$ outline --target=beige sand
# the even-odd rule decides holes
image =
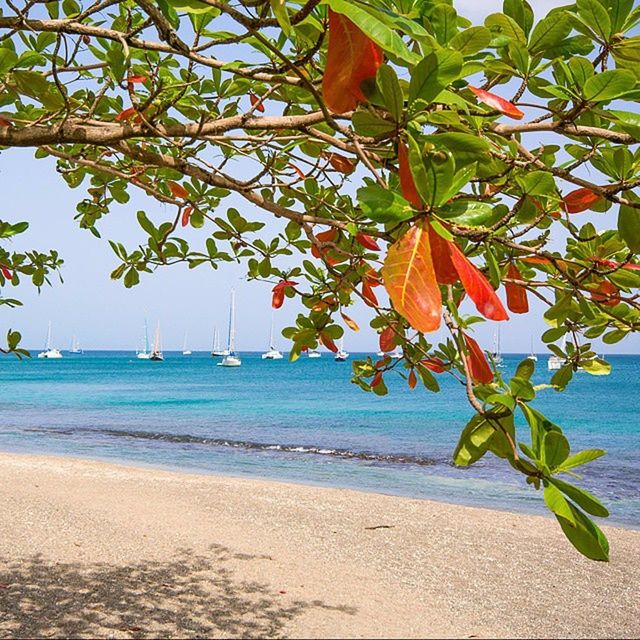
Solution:
[[[182,474],[70,459],[0,454],[0,636],[219,637],[347,637],[640,636],[640,532],[607,528],[612,546],[611,564],[592,563],[580,557],[561,536],[554,520],[374,494],[232,478]]]

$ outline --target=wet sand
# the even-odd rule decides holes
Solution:
[[[584,560],[567,542],[552,519],[389,496],[248,479],[187,474],[66,458],[0,454],[0,637],[66,636],[153,637],[640,637],[640,532],[604,526],[613,550],[609,565]]]

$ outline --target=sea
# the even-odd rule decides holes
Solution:
[[[328,352],[318,359],[301,358],[296,362],[262,360],[259,353],[242,353],[241,368],[220,368],[208,353],[165,352],[165,362],[139,361],[132,352],[96,351],[77,355],[66,354],[59,360],[0,358],[0,450],[6,452],[49,454],[95,459],[195,473],[220,474],[345,488],[529,513],[544,513],[543,496],[503,461],[488,455],[471,468],[456,468],[450,460],[460,432],[472,414],[461,385],[446,374],[437,376],[443,391],[435,394],[420,388],[411,391],[399,375],[387,376],[389,395],[380,398],[351,384],[351,362],[335,362]],[[609,454],[578,470],[584,478],[576,483],[594,492],[610,509],[609,523],[640,529],[640,358],[633,356],[609,356],[614,371],[606,378],[579,373],[564,394],[548,389],[541,391],[535,406],[564,429],[575,452],[587,448],[605,448]],[[503,355],[505,376],[511,374],[524,355]],[[549,382],[545,356],[540,356],[534,383]],[[529,431],[520,420],[518,438],[527,443]],[[350,360],[368,356],[353,353]]]

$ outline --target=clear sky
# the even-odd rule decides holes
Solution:
[[[173,215],[164,205],[130,192],[133,199],[126,205],[117,206],[99,224],[102,241],[79,229],[74,219],[76,202],[82,198],[86,185],[71,191],[56,173],[52,160],[34,160],[32,149],[12,149],[0,153],[0,191],[3,196],[0,218],[10,221],[29,220],[32,228],[13,243],[16,248],[58,249],[65,261],[62,271],[64,283],[53,281],[53,287],[44,286],[40,294],[25,285],[10,294],[24,301],[24,307],[13,310],[0,306],[0,331],[5,332],[10,327],[22,330],[26,347],[37,349],[43,345],[49,319],[53,324],[53,345],[66,350],[74,333],[85,349],[135,349],[140,343],[144,318],[152,328],[160,320],[165,350],[181,349],[185,330],[189,335],[189,346],[196,351],[210,349],[214,325],[226,333],[229,293],[231,286],[236,287],[237,309],[237,350],[259,350],[267,348],[271,313],[269,284],[244,281],[243,267],[224,263],[216,272],[205,266],[190,271],[181,265],[160,270],[151,276],[141,273],[141,284],[127,291],[121,283],[109,280],[109,273],[118,263],[106,239],[120,240],[131,249],[146,238],[135,219],[136,210],[143,208],[156,223]],[[537,337],[545,330],[541,308],[532,303],[532,311],[525,317],[514,317],[509,323],[502,323],[502,349],[506,352],[528,352],[531,337],[535,336],[535,349],[543,350]],[[360,306],[347,312],[362,326],[358,334],[347,329],[345,348],[352,351],[376,349],[377,341],[374,332],[368,327],[369,309]],[[460,0],[454,3],[460,13],[480,22],[485,15],[500,9],[501,2]],[[276,328],[291,325],[300,306],[287,299],[283,308],[276,312]],[[235,206],[247,217],[268,220],[268,214],[249,210],[242,199],[225,199],[223,207]],[[603,351],[640,352],[640,338],[636,336]],[[496,323],[488,323],[477,332],[484,347],[489,347]],[[200,231],[188,229],[185,237],[197,245],[206,237],[206,227]],[[539,16],[558,3],[548,1],[531,2]],[[281,349],[287,348],[287,341],[281,337],[276,341]],[[614,224],[608,216],[607,225]]]

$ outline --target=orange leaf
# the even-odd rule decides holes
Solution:
[[[601,281],[594,290],[592,288],[591,299],[594,301],[609,307],[613,307],[620,303],[620,294],[618,288],[610,282],[606,280]]]
[[[528,313],[529,307],[526,289],[521,285],[511,282],[505,282],[507,301],[507,305],[510,311],[517,314],[521,314]],[[510,263],[508,269],[508,278],[515,280],[522,280],[521,274],[515,263]]]
[[[324,333],[320,333],[319,336],[320,341],[326,348],[335,353],[339,350],[338,349],[333,339]]]
[[[414,225],[400,239],[389,248],[382,270],[385,288],[396,310],[403,315],[415,330],[425,333],[435,331],[440,327],[441,307],[441,294],[436,279],[432,261],[428,230],[422,225]]]
[[[417,377],[415,372],[412,368],[408,377],[408,385],[410,389],[415,389],[415,388],[417,384]]]
[[[130,84],[138,84],[146,82],[148,79],[146,75],[137,75],[135,76],[129,76],[127,79],[127,83]]]
[[[258,98],[255,94],[251,93],[249,93],[249,97],[252,107],[254,107],[258,112],[263,113],[265,112],[265,108],[260,98]]]
[[[378,386],[383,380],[383,373],[382,371],[378,371],[374,376],[371,383],[370,384],[371,388],[374,388]]]
[[[364,247],[370,250],[375,251],[380,251],[380,248],[375,239],[369,235],[364,233],[358,233],[356,236],[356,240]]]
[[[433,372],[438,373],[443,373],[445,370],[444,363],[441,359],[437,358],[430,358],[419,361],[419,365],[423,366]]]
[[[182,217],[181,224],[182,222],[182,227],[186,227],[189,224],[190,218],[192,211],[192,207],[188,206],[189,207],[185,207],[182,213]]]
[[[478,311],[484,316],[489,319],[498,321],[503,320],[508,320],[508,315],[495,291],[487,279],[478,269],[462,252],[455,243],[450,242],[450,255],[465,290],[474,303]]]
[[[348,18],[329,9],[329,38],[325,69],[322,86],[323,98],[328,108],[335,113],[343,113],[354,110],[358,104],[367,100],[361,89],[362,82],[375,76],[383,60],[382,50],[371,40]]]
[[[119,122],[128,120],[132,118],[132,117],[136,115],[136,110],[133,106],[122,111],[115,117],[115,121],[119,121]]]
[[[475,383],[488,384],[493,380],[494,376],[484,353],[476,341],[469,336],[464,335],[464,339],[468,349],[469,353],[467,360],[468,365],[472,379]]]
[[[565,196],[561,205],[564,211],[568,213],[579,213],[589,209],[603,197],[587,188],[580,188],[571,192]]]
[[[394,326],[387,326],[379,335],[379,342],[380,350],[384,352],[390,352],[394,350],[396,346],[395,340],[396,336],[396,332]]]
[[[288,280],[284,280],[279,282],[274,286],[272,290],[273,294],[272,299],[272,307],[276,309],[282,307],[284,300],[285,294],[287,287],[294,286],[298,284],[297,282]]]
[[[342,312],[341,315],[343,319],[349,328],[355,332],[358,332],[360,329],[357,323],[351,318]]]
[[[430,226],[429,229],[429,235],[433,264],[438,284],[454,284],[459,281],[458,273],[451,259],[450,242],[444,238]]]
[[[329,230],[316,234],[315,239],[321,244],[334,242],[336,240],[338,232],[334,227]],[[319,248],[313,243],[311,247],[311,252],[314,257],[319,258],[321,257],[321,254],[326,256],[328,250],[329,249],[325,247]]]
[[[364,298],[366,303],[370,306],[374,308],[378,306],[378,300],[370,284],[365,280],[363,280],[362,285],[362,294]]]
[[[306,176],[302,170],[298,167],[292,163],[288,163],[288,166],[292,168],[302,180],[306,178]]]
[[[399,176],[400,184],[403,197],[413,205],[416,209],[422,209],[422,204],[421,199],[418,193],[410,167],[408,156],[408,150],[406,144],[401,141],[398,146]]]
[[[188,199],[189,194],[185,188],[180,184],[169,180],[167,184],[173,196],[177,198]]]
[[[324,154],[333,168],[337,171],[341,173],[350,174],[354,171],[356,167],[356,163],[351,159],[340,154],[334,153],[327,153],[329,154]]]
[[[469,89],[475,94],[479,101],[484,103],[496,110],[510,117],[518,120],[524,118],[524,113],[512,103],[488,91],[469,85]]]

